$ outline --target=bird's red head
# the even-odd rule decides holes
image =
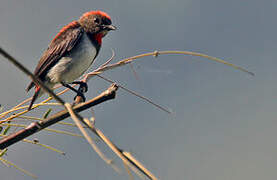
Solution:
[[[98,34],[102,36],[100,37],[104,37],[110,30],[116,30],[116,27],[112,25],[111,19],[109,15],[107,13],[100,11],[91,11],[85,13],[80,17],[79,22],[86,32],[94,34]]]

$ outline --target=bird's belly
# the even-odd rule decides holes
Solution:
[[[50,69],[48,74],[47,75],[49,78],[51,83],[58,83],[62,82],[66,83],[70,83],[72,82],[81,76],[90,66],[93,62],[97,54],[96,51],[95,47],[94,47],[86,36],[84,36],[81,41],[72,51],[68,56],[64,57],[62,57],[59,61],[54,67]]]

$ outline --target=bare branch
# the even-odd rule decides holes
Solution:
[[[135,163],[139,162],[135,159],[128,158],[124,155],[122,150],[120,149],[115,145],[98,129],[93,125],[89,124],[88,125],[88,120],[86,120],[83,118],[78,114],[77,115],[73,109],[72,109],[70,104],[66,103],[65,106],[70,114],[72,118],[77,125],[84,134],[86,134],[86,133],[82,126],[80,122],[84,123],[87,127],[105,142],[110,148],[123,162],[125,164],[133,170],[137,175],[143,179],[144,179],[141,173],[142,173],[148,177],[149,178],[155,180],[157,180],[157,178],[140,163],[138,165]],[[91,146],[93,144],[92,142]],[[137,161],[132,161],[135,160]]]
[[[88,134],[82,125],[79,119],[69,103],[65,103],[65,106],[69,113],[71,117],[79,129],[82,133],[83,135],[91,146],[100,157],[101,158],[109,165],[111,165],[115,171],[119,173],[120,172],[119,168],[115,165],[114,165],[112,160],[106,157],[97,146],[93,140]]]
[[[2,149],[6,148],[11,145],[45,128],[70,116],[67,110],[63,110],[55,114],[43,121],[37,122],[35,122],[31,124],[27,127],[0,140],[0,149]],[[73,107],[76,112],[80,112],[85,110],[91,107],[104,102],[115,98],[115,93],[117,89],[117,87],[114,83],[113,85],[109,87],[106,91],[103,92],[98,96],[84,103],[79,104]]]
[[[153,51],[155,52],[151,52],[142,54],[124,59],[118,62],[113,64],[107,65],[92,72],[86,75],[86,78],[89,79],[94,76],[108,70],[113,69],[117,67],[123,66],[132,62],[135,60],[145,57],[149,56],[158,57],[158,55],[175,54],[187,55],[194,56],[202,57],[216,62],[221,63],[239,70],[247,73],[253,76],[254,76],[254,73],[247,70],[241,67],[230,63],[218,58],[206,55],[206,54],[199,53],[187,51]]]

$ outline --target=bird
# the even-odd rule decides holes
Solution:
[[[48,47],[42,55],[34,71],[34,75],[52,90],[55,85],[59,84],[72,90],[80,96],[84,98],[81,86],[87,90],[87,84],[81,81],[74,81],[77,79],[92,65],[100,50],[102,43],[102,38],[106,36],[109,31],[118,29],[112,24],[111,17],[105,12],[98,10],[94,11],[90,11],[85,13],[77,20],[71,22],[62,28],[50,43]],[[35,88],[35,92],[31,100],[28,110],[31,110],[34,102],[39,97],[44,93],[40,86],[32,81],[28,86],[26,90],[27,92],[34,87]],[[77,90],[68,84],[80,84],[79,90]]]

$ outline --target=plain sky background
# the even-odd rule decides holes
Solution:
[[[119,89],[116,99],[95,107],[96,125],[119,146],[131,152],[157,176],[164,180],[276,180],[277,154],[277,112],[276,57],[277,43],[276,32],[277,0],[269,0],[138,0],[134,1],[114,0],[73,0],[64,1],[50,0],[1,0],[0,9],[0,45],[30,69],[34,69],[42,53],[60,28],[71,21],[79,18],[84,12],[99,9],[107,12],[112,18],[113,24],[117,26],[118,30],[109,34],[103,41],[103,47],[92,70],[111,56],[111,47],[116,51],[116,61],[122,58],[156,50],[186,50],[205,53],[241,66],[256,73],[255,77],[223,65],[202,58],[178,55],[166,55],[155,58],[149,57],[132,64],[140,80],[135,78],[129,66],[113,70],[104,75],[174,111],[174,115],[170,115]],[[38,138],[40,142],[52,145],[66,152],[66,157],[27,143],[21,142],[9,148],[7,159],[36,174],[42,180],[56,179],[63,180],[73,179],[92,180],[114,180],[129,179],[125,171],[121,176],[102,161],[84,139],[42,131],[28,139]],[[0,57],[0,103],[6,109],[33,95],[24,91],[30,80],[2,57]],[[31,178],[12,168],[8,168],[0,164],[0,180],[27,180]],[[88,99],[93,97],[110,85],[99,78],[89,81]],[[100,147],[123,168],[121,161],[100,142]],[[72,101],[74,93],[68,93],[65,98]],[[89,111],[83,114],[86,118],[91,115]],[[42,116],[38,112],[31,115]],[[54,125],[55,129],[62,128]]]

